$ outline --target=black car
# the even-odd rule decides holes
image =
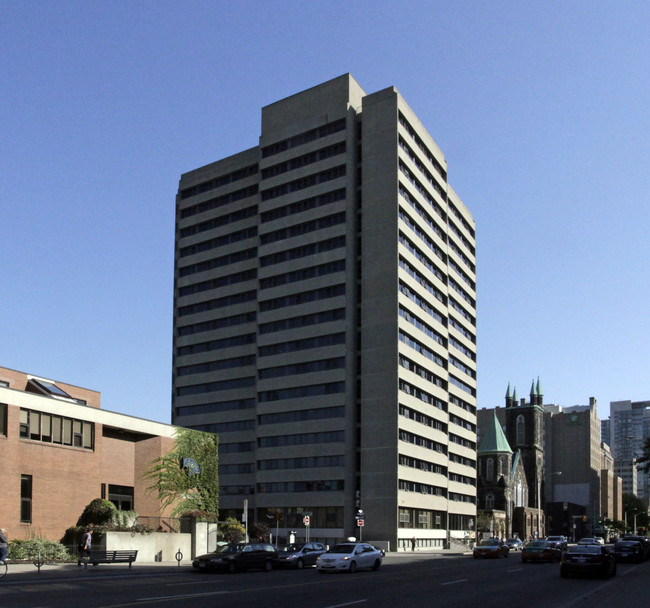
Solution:
[[[278,553],[276,548],[269,543],[260,542],[256,543],[237,543],[229,544],[219,548],[214,552],[198,556],[192,561],[192,566],[199,571],[220,570],[233,573],[240,570],[259,569],[266,571],[272,570],[273,564],[277,559]]]
[[[631,539],[621,539],[616,542],[614,546],[614,552],[616,560],[620,562],[623,561],[633,561],[639,563],[645,560],[646,555],[645,549],[640,541]]]
[[[644,557],[646,558],[650,557],[650,539],[643,536],[628,534],[622,536],[619,540],[630,540],[637,541],[643,546],[644,550]]]
[[[609,547],[598,544],[584,544],[582,545],[572,545],[562,555],[562,559],[560,569],[560,574],[562,578],[576,574],[580,575],[585,574],[597,575],[603,578],[616,575],[617,568],[615,556]]]
[[[278,548],[278,556],[276,562],[279,566],[292,567],[301,569],[307,566],[314,566],[318,557],[327,551],[326,547],[322,544],[317,542],[308,542],[306,543],[294,543]]]

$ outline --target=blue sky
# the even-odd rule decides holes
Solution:
[[[474,215],[477,225],[479,407],[501,406],[509,381],[523,397],[539,375],[546,401],[568,406],[598,398],[600,418],[607,418],[610,400],[649,400],[650,292],[648,266],[650,123],[650,4],[646,2],[388,1],[64,1],[2,0],[0,26],[0,207],[4,230],[0,246],[4,290],[0,310],[0,365],[101,391],[103,409],[170,422],[174,211],[175,193],[182,173],[257,144],[261,107],[349,71],[368,93],[395,85],[447,156],[450,182]]]

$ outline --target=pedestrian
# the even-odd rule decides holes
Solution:
[[[417,542],[417,541],[416,537],[412,537],[411,542],[412,551],[415,551],[416,546]]]
[[[81,566],[81,562],[84,558],[88,559],[90,557],[90,553],[92,542],[92,528],[88,527],[86,531],[82,538],[82,542],[79,546],[78,566]]]
[[[6,560],[8,547],[8,541],[6,536],[7,532],[3,527],[0,531],[0,561],[4,562]]]

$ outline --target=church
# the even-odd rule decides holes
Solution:
[[[524,399],[518,400],[516,388],[512,392],[509,384],[506,392],[505,431],[497,417],[496,410],[486,411],[485,420],[479,420],[480,440],[478,450],[477,506],[479,519],[482,523],[482,534],[506,538],[517,536],[523,540],[533,537],[545,537],[545,518],[542,510],[543,452],[543,395],[539,380],[532,382],[529,403]]]

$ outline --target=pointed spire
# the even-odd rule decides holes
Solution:
[[[538,397],[538,401],[539,405],[543,405],[543,393],[540,382],[539,378],[538,376],[536,390]]]
[[[511,390],[510,383],[508,383],[507,391],[505,397],[506,407],[510,407],[513,405],[512,400],[512,395]]]
[[[513,393],[512,399],[513,401],[513,405],[518,405],[518,397],[516,388],[515,386]]]
[[[536,403],[536,397],[537,395],[535,387],[535,381],[533,378],[530,391],[530,401],[531,405],[537,404]]]
[[[495,452],[499,452],[512,453],[512,451],[499,422],[495,410],[493,416],[488,422],[487,427],[481,435],[481,440],[478,449],[478,453]]]

